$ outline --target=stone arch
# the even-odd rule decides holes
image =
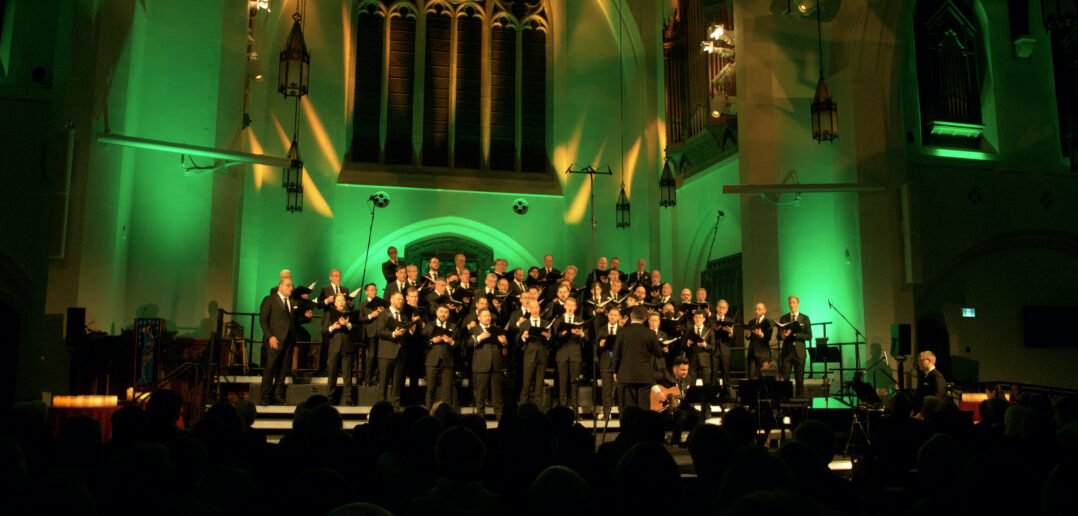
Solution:
[[[535,255],[510,236],[499,230],[482,222],[462,217],[452,216],[444,216],[422,220],[397,229],[373,242],[367,253],[373,253],[367,263],[365,281],[380,284],[385,281],[381,276],[381,264],[384,259],[384,250],[390,246],[396,246],[401,250],[408,242],[419,241],[429,237],[456,235],[479,242],[490,247],[495,258],[505,258],[511,267],[522,266],[526,267],[540,262]],[[363,265],[367,255],[361,253],[344,270],[342,275],[346,284],[359,284],[364,277]],[[408,261],[407,256],[400,257]]]

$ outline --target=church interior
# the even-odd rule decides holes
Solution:
[[[917,355],[929,350],[963,406],[1020,389],[1052,395],[1078,395],[1078,336],[1070,329],[1078,281],[1078,2],[1059,0],[0,0],[0,122],[11,216],[0,228],[0,313],[9,343],[0,370],[0,405],[70,396],[111,396],[122,403],[165,387],[181,390],[189,408],[249,397],[238,377],[256,378],[265,355],[259,308],[286,268],[299,286],[321,289],[335,268],[353,292],[373,281],[381,293],[388,247],[424,275],[433,256],[447,268],[462,253],[480,286],[499,258],[526,271],[551,254],[555,268],[577,267],[580,287],[600,259],[618,258],[626,274],[642,259],[674,290],[706,288],[708,304],[726,300],[735,319],[748,320],[759,302],[777,319],[793,295],[814,322],[806,365],[814,407],[858,382],[884,400],[918,383]],[[290,364],[294,378],[324,378],[324,350],[305,346]],[[735,350],[735,377],[747,366]],[[318,321],[306,333],[319,341]]]

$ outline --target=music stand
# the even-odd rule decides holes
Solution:
[[[740,404],[746,406],[756,405],[757,411],[757,428],[763,428],[763,408],[765,403],[771,410],[773,418],[775,410],[774,402],[788,401],[793,395],[793,382],[788,380],[782,381],[769,378],[762,380],[743,380],[739,382],[737,395]]]

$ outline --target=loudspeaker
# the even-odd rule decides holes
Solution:
[[[911,324],[891,324],[891,354],[897,356],[908,356],[912,353],[911,340]]]
[[[86,309],[83,307],[67,307],[66,330],[65,336],[67,345],[72,348],[76,347],[85,342],[86,330]]]
[[[286,405],[298,405],[304,402],[311,396],[318,395],[329,396],[330,390],[328,384],[291,384],[287,386],[285,400]]]
[[[380,401],[379,390],[378,386],[361,386],[363,385],[357,387],[357,401],[359,406],[372,406]]]
[[[592,386],[588,385],[589,386],[580,386],[578,389],[578,403],[581,408],[590,408],[594,406],[594,390]]]

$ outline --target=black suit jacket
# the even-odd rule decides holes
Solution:
[[[472,356],[472,365],[473,371],[480,372],[490,372],[488,371],[501,372],[503,369],[503,363],[501,352],[504,346],[498,340],[496,336],[492,335],[482,341],[477,340],[478,336],[483,333],[482,327],[478,324],[470,330],[470,340],[474,348]],[[493,328],[493,325],[487,328]]]
[[[947,398],[947,383],[941,372],[934,367],[931,371],[923,375],[916,392],[916,397],[918,401],[923,401],[925,396],[935,396],[942,399]]]
[[[406,290],[409,286],[407,280],[403,281],[405,290],[401,290],[398,285],[397,281],[393,277],[386,286],[384,290],[383,299],[389,302],[391,299],[391,295],[398,292],[404,295]]]
[[[386,309],[378,318],[378,336],[379,340],[377,354],[377,358],[395,360],[404,358],[403,350],[405,343],[411,335],[406,331],[402,334],[396,337],[392,335],[394,330],[397,326],[396,321],[392,316],[392,309]],[[401,323],[409,323],[402,312],[401,317]]]
[[[691,365],[699,365],[707,367],[711,365],[711,356],[715,350],[714,339],[714,331],[705,323],[702,328],[703,335],[698,335],[695,330],[695,326],[691,323],[685,329],[685,348],[686,355],[690,360]]]
[[[382,264],[382,272],[385,279],[387,283],[393,282],[395,280],[396,272],[398,265],[404,265],[399,261],[395,263],[388,260]]]
[[[721,322],[716,315],[711,322],[714,333],[714,341],[715,347],[714,352],[719,355],[729,358],[731,352],[730,348],[733,344],[733,335],[726,332],[722,327],[735,324],[733,320],[729,315],[725,315]]]
[[[758,356],[766,356],[770,354],[770,344],[774,327],[770,321],[764,316],[762,323],[757,324],[756,318],[750,320],[745,326],[745,334],[748,340],[749,353]],[[758,337],[750,332],[759,326],[763,333],[763,337]]]
[[[275,293],[264,298],[261,304],[259,321],[263,334],[264,342],[268,344],[270,337],[276,337],[279,344],[294,343],[298,324],[296,318],[298,316],[300,307],[292,300],[292,312],[289,313],[287,306],[280,296]]]
[[[812,339],[811,325],[809,317],[803,313],[799,313],[797,317],[797,321],[801,327],[801,331],[797,333],[792,333],[786,338],[781,337],[781,331],[778,337],[783,339],[780,354],[785,355],[791,353],[796,353],[797,358],[804,360],[806,353],[806,342]],[[780,317],[780,323],[785,323],[790,322],[792,314],[788,313]]]
[[[618,377],[618,382],[625,384],[654,384],[654,358],[663,356],[661,345],[655,333],[641,324],[635,322],[619,329],[617,341],[614,352],[614,369]]]
[[[600,357],[600,362],[605,362],[609,358],[611,365],[613,362],[613,355],[618,337],[624,328],[619,327],[615,335],[611,336],[610,332],[609,323],[595,323],[594,342],[595,353]]]
[[[585,324],[581,329],[584,329],[584,336],[579,336],[570,332],[568,324],[563,326],[565,318],[563,314],[555,323],[552,327],[556,362],[563,362],[567,361],[576,362],[582,362],[582,345],[587,339],[588,332]],[[574,314],[574,323],[579,323],[583,321],[579,316]]]
[[[635,271],[629,274],[627,278],[627,282],[623,282],[630,286],[640,283],[645,284],[645,285],[650,283],[650,272],[645,270],[644,272],[640,273]]]
[[[423,336],[425,344],[428,349],[424,364],[426,366],[436,366],[440,365],[451,368],[453,365],[453,360],[454,350],[458,348],[457,339],[458,341],[458,332],[457,327],[453,322],[446,321],[446,330],[439,329],[437,319],[425,325],[423,331]],[[430,340],[443,333],[447,334],[456,341],[451,345],[447,343],[443,342],[432,343]]]
[[[322,287],[320,292],[315,300],[315,304],[324,310],[330,309],[333,305],[332,301],[328,304],[325,303],[325,298],[334,296],[332,284]],[[346,296],[347,304],[349,307],[353,306],[353,299],[349,297],[350,291],[347,287],[340,285],[338,291]]]

